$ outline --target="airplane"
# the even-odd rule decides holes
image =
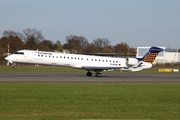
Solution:
[[[15,69],[17,68],[16,63],[23,63],[40,64],[58,66],[63,66],[81,69],[83,69],[87,71],[86,75],[88,76],[92,76],[92,71],[94,71],[96,77],[100,77],[101,75],[100,71],[101,72],[105,70],[122,70],[139,71],[145,69],[152,68],[153,64],[154,61],[159,52],[163,51],[164,50],[158,47],[151,47],[147,53],[141,58],[125,58],[98,56],[89,55],[77,54],[62,53],[56,52],[41,51],[35,50],[19,50],[16,52],[6,57],[5,60],[6,60],[13,65],[11,66]]]

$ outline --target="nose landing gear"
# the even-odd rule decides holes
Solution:
[[[12,65],[13,69],[16,69],[17,68],[16,63],[13,63]]]
[[[8,61],[7,64],[8,67],[11,63],[12,64],[12,68],[15,69],[17,68],[16,63],[15,63],[12,61]]]

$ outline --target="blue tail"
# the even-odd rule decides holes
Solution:
[[[147,62],[152,64],[157,56],[159,52],[163,51],[163,49],[158,47],[151,47],[147,53],[141,58],[136,58],[140,61],[142,61]]]

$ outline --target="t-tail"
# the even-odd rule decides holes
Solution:
[[[151,47],[147,53],[141,58],[136,58],[139,60],[137,61],[142,61],[147,62],[153,64],[154,61],[157,56],[158,56],[159,52],[162,52],[164,50],[162,48],[156,47]]]
[[[137,58],[138,62],[139,60],[138,64],[135,65],[129,68],[131,71],[140,71],[140,70],[152,68],[154,62],[156,57],[158,56],[159,52],[161,52],[164,50],[162,48],[156,47],[151,47],[147,53],[141,58]]]

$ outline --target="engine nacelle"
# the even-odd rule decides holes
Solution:
[[[138,64],[138,60],[135,58],[126,58],[126,62],[127,66],[132,66]]]

